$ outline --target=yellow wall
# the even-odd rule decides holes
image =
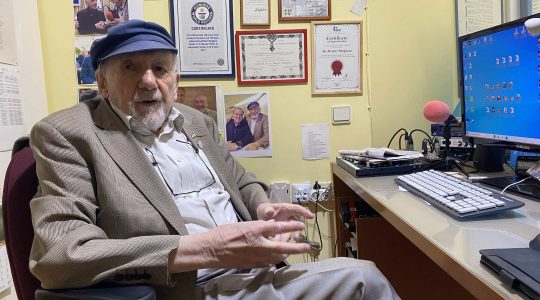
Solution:
[[[332,20],[363,20],[364,37],[363,42],[364,54],[369,48],[369,54],[363,62],[363,96],[311,97],[311,84],[273,85],[253,87],[238,87],[234,79],[186,80],[183,85],[219,84],[224,92],[255,90],[270,90],[273,158],[245,158],[239,159],[243,166],[256,174],[264,182],[285,181],[292,183],[309,180],[330,181],[329,163],[340,149],[357,149],[372,146],[385,146],[393,133],[400,127],[428,129],[429,125],[422,117],[421,110],[424,102],[435,97],[452,104],[456,97],[456,72],[454,2],[449,0],[440,1],[420,0],[404,1],[386,0],[368,1],[368,10],[360,17],[349,12],[355,0],[332,0]],[[74,30],[71,1],[62,1],[51,5],[50,1],[38,0],[49,113],[71,106],[76,103],[76,92],[73,53]],[[301,123],[331,123],[330,106],[341,104],[350,105],[352,112],[351,125],[330,126],[330,160],[302,161],[301,156]],[[144,0],[144,18],[169,28],[168,0]],[[279,23],[277,16],[277,0],[271,0],[271,29],[306,28],[310,32],[310,23]],[[240,28],[239,0],[234,0],[235,31],[249,28]],[[327,215],[320,214],[323,235],[328,235],[330,220]],[[330,256],[333,244],[330,237],[326,237],[322,257]],[[307,58],[311,59],[310,46]]]

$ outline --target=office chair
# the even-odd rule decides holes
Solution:
[[[24,137],[17,140],[13,147],[11,160],[7,169],[4,184],[2,203],[2,213],[4,228],[4,233],[8,257],[15,289],[19,300],[45,300],[54,299],[67,300],[84,299],[88,300],[107,299],[133,299],[150,300],[157,298],[153,287],[145,285],[135,285],[115,286],[106,284],[80,289],[50,290],[41,289],[39,280],[32,275],[29,270],[29,256],[34,235],[31,218],[29,203],[37,190],[38,184],[36,173],[36,164],[29,143],[28,137]]]

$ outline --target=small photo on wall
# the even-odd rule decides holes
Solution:
[[[248,92],[224,93],[225,121],[225,139],[227,142],[227,147],[233,156],[240,157],[272,157],[271,141],[270,100],[268,91],[250,91]]]
[[[89,52],[92,44],[94,40],[101,38],[103,36],[75,36],[75,63],[77,75],[77,84],[81,85],[92,84],[96,84],[95,71],[92,65],[92,61]]]
[[[74,24],[77,35],[88,35],[97,34],[99,35],[106,34],[109,28],[124,22],[130,20],[130,16],[128,2],[134,1],[136,0],[78,0],[74,2]]]
[[[223,101],[219,86],[192,86],[186,87],[182,86],[177,88],[177,95],[176,102],[181,103],[196,109],[213,119],[218,125],[219,130],[223,131],[224,124]]]
[[[93,99],[97,97],[99,93],[98,92],[98,88],[96,87],[83,87],[78,89],[78,102],[82,102],[88,100]]]

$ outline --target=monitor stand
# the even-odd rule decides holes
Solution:
[[[540,201],[540,182],[532,178],[530,178],[517,185],[515,185],[507,189],[507,191],[533,198],[533,200],[537,200]],[[496,188],[502,190],[509,185],[523,179],[525,177],[511,176],[503,177],[488,178],[480,180],[479,182]]]

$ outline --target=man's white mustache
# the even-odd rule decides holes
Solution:
[[[138,103],[136,102],[153,101],[157,101],[161,102],[162,100],[162,95],[159,93],[154,93],[156,94],[148,95],[135,95],[133,99],[133,102]]]

